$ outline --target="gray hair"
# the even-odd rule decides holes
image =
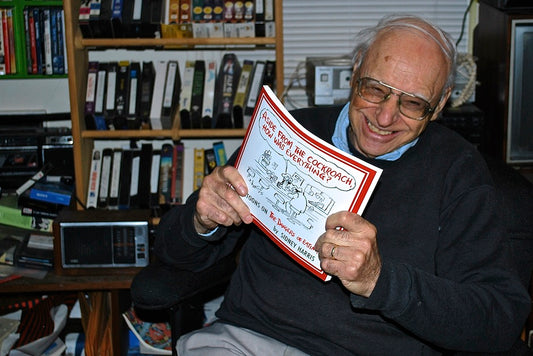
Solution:
[[[448,76],[441,94],[441,98],[445,95],[446,90],[454,86],[455,81],[457,57],[456,46],[450,35],[438,27],[419,17],[411,15],[396,15],[387,16],[380,20],[376,26],[364,29],[356,35],[356,46],[353,53],[353,58],[354,66],[359,68],[363,62],[367,54],[369,49],[375,42],[379,34],[399,28],[410,29],[420,32],[435,41],[448,61]]]

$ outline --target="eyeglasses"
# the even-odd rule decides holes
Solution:
[[[368,77],[364,77],[357,80],[357,93],[361,98],[370,103],[379,104],[388,100],[393,95],[398,96],[399,109],[400,113],[409,118],[414,120],[421,121],[425,119],[430,113],[434,112],[435,108],[432,108],[429,102],[411,93],[406,92],[386,84],[378,80]],[[400,94],[394,93],[393,90],[401,92]]]

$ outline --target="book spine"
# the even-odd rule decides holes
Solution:
[[[184,145],[181,143],[177,143],[174,147],[173,158],[172,177],[171,186],[172,184],[171,193],[171,204],[181,204],[183,200],[183,181],[184,165],[183,167],[184,159]]]
[[[155,76],[150,113],[150,125],[153,130],[158,130],[162,129],[161,114],[162,116],[162,105],[164,92],[164,88],[166,76],[166,61],[156,61],[155,64]]]
[[[140,119],[138,119],[139,105],[138,107],[139,100],[138,102],[140,83],[141,68],[139,62],[132,62],[129,69],[129,75],[130,79],[129,88],[129,94],[127,115],[128,121],[127,125],[128,129],[140,129]]]
[[[109,192],[111,176],[113,153],[112,149],[108,148],[102,149],[102,159],[100,179],[100,187],[98,195],[98,201],[97,206],[100,208],[105,208],[108,206]]]
[[[164,93],[162,103],[161,121],[162,121],[161,125],[163,129],[170,129],[172,125],[171,119],[173,114],[173,110],[176,105],[176,92],[179,96],[179,93],[179,74],[178,61],[169,61],[167,64],[166,77],[165,82]]]
[[[218,141],[213,143],[213,148],[215,156],[215,158],[217,166],[222,166],[226,165],[227,161],[227,160],[224,143],[222,141]]]
[[[159,184],[159,204],[169,204],[171,200],[171,188],[172,168],[173,146],[169,144],[163,144],[161,151],[160,167]]]
[[[88,120],[92,120],[92,116],[95,112],[95,107],[96,91],[98,75],[98,62],[94,61],[90,61],[88,67],[87,84],[86,88],[85,105],[85,114]],[[92,122],[91,125],[86,125],[91,128],[95,126]]]
[[[233,119],[235,128],[243,128],[244,124],[244,111],[246,96],[248,92],[251,75],[253,70],[254,62],[250,60],[244,60],[243,63],[241,73],[237,87],[234,101],[233,112]]]
[[[205,75],[205,61],[201,60],[195,60],[192,86],[191,95],[191,108],[190,113],[192,128],[211,128],[210,122],[204,127],[202,120],[202,107],[204,87]]]
[[[118,209],[118,201],[120,184],[121,174],[121,170],[122,150],[117,149],[113,151],[112,168],[110,186],[108,205],[109,209]]]
[[[194,148],[194,171],[193,186],[193,190],[197,190],[201,187],[205,173],[205,160],[204,156],[205,154],[203,148]]]
[[[152,157],[150,173],[150,193],[149,208],[155,208],[159,206],[159,195],[158,197],[159,187],[160,168],[161,160],[161,150],[155,150]]]
[[[2,23],[3,23],[4,14],[4,10],[0,8],[0,75],[4,75],[7,74],[6,71],[5,53],[4,46],[5,45],[4,38],[4,32]]]
[[[98,203],[98,194],[100,181],[101,167],[101,159],[102,153],[101,149],[94,148],[92,152],[92,156],[89,177],[89,181],[87,193],[87,197],[86,208],[96,208]]]
[[[45,73],[49,75],[53,74],[52,53],[52,42],[51,29],[50,8],[43,8],[44,22],[44,33],[43,31],[44,37],[43,39],[44,43],[45,69]]]
[[[107,64],[108,72],[107,77],[106,94],[105,117],[108,128],[113,128],[112,120],[115,115],[115,103],[116,89],[118,66],[118,62],[110,62]]]
[[[182,85],[182,89],[180,99],[180,108],[181,128],[188,129],[192,128],[192,124],[190,114],[191,107],[192,89],[194,73],[194,61],[186,61],[185,65]]]
[[[216,61],[209,61],[206,66],[205,82],[204,87],[204,95],[202,105],[202,122],[210,122],[205,128],[212,128],[212,120],[214,112],[214,98],[216,87],[215,88],[216,78]]]
[[[154,88],[155,71],[154,67],[153,62],[149,61],[150,62],[143,62],[142,69],[141,85],[140,89],[139,104],[139,113],[143,127],[145,126],[149,126],[150,110],[152,98],[152,95]]]

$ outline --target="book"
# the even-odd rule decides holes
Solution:
[[[142,70],[140,91],[139,102],[139,115],[141,119],[141,126],[149,128],[150,123],[149,121],[150,115],[150,111],[152,99],[152,94],[154,87],[155,73],[155,69],[152,61],[145,61],[142,65]]]
[[[113,118],[113,127],[116,129],[127,129],[127,112],[129,103],[129,99],[130,79],[129,73],[130,61],[119,61],[117,75],[116,79],[115,98],[115,114]]]
[[[139,198],[138,194],[139,190],[140,165],[140,150],[136,149],[131,151],[132,153],[130,175],[130,184],[129,199],[129,203],[128,208],[135,209],[139,209]]]
[[[88,64],[88,69],[86,90],[85,101],[85,117],[86,127],[89,129],[95,129],[96,125],[93,118],[95,111],[96,91],[97,87],[98,71],[99,63],[96,61],[90,61]]]
[[[159,204],[163,205],[165,204],[169,204],[171,200],[171,189],[172,169],[173,149],[173,145],[169,144],[163,144],[161,151],[160,162],[159,185]]]
[[[139,154],[139,163],[138,186],[138,207],[142,209],[146,209],[150,207],[150,193],[151,183],[152,167],[153,149],[152,144],[148,143],[143,143],[141,147]]]
[[[374,189],[381,174],[381,169],[356,158],[320,139],[308,131],[294,119],[268,86],[263,86],[254,112],[235,165],[246,181],[248,188],[248,195],[243,199],[248,205],[254,218],[254,223],[288,255],[318,278],[325,281],[331,278],[320,267],[320,261],[314,247],[317,239],[324,231],[325,222],[328,216],[335,212],[347,210],[361,215]]]
[[[243,128],[244,122],[244,111],[246,96],[248,92],[249,88],[250,79],[253,69],[255,63],[251,60],[244,60],[243,63],[241,73],[237,87],[234,100],[233,109],[233,119],[235,128]]]
[[[162,104],[161,119],[161,127],[164,129],[171,129],[172,127],[174,115],[177,110],[181,88],[181,82],[178,62],[172,60],[167,62],[167,66],[165,84]]]
[[[251,116],[254,110],[259,93],[263,82],[265,63],[265,61],[256,61],[250,80],[249,89],[247,95],[246,102],[244,108],[244,115],[243,122],[244,128],[248,126]]]
[[[58,204],[66,206],[70,206],[73,190],[73,186],[60,182],[37,182],[30,190],[30,198]]]
[[[214,119],[215,117],[215,122],[213,126],[217,128],[233,128],[232,116],[234,95],[238,84],[238,80],[240,76],[241,68],[236,55],[232,53],[226,53],[223,57],[220,67],[217,80],[217,87],[215,97],[215,101],[216,105]]]
[[[205,175],[209,174],[215,169],[217,165],[216,160],[214,149],[211,147],[212,148],[208,148],[204,149],[204,153],[205,171]]]
[[[160,168],[161,154],[161,150],[154,150],[152,156],[150,174],[150,189],[149,208],[154,209],[159,206],[159,180]]]
[[[172,170],[171,185],[171,204],[181,204],[183,199],[183,185],[184,163],[184,147],[183,143],[179,142],[174,145],[173,150]]]
[[[125,149],[122,153],[121,163],[120,170],[120,179],[118,195],[118,209],[128,209],[130,205],[131,183],[132,167],[134,154],[133,149]]]
[[[100,183],[101,165],[102,160],[101,159],[102,153],[101,149],[97,148],[93,148],[91,159],[91,163],[89,173],[89,184],[87,189],[87,193],[86,208],[96,208],[98,204],[98,195]]]
[[[208,61],[206,65],[205,79],[204,84],[204,93],[202,105],[202,118],[203,128],[211,128],[214,111],[214,98],[215,94],[216,74],[216,61]]]
[[[194,163],[193,190],[197,190],[201,187],[203,179],[205,175],[205,148],[194,148]]]
[[[204,127],[202,120],[202,110],[205,76],[205,61],[201,60],[196,60],[194,64],[193,80],[192,82],[190,114],[192,127],[193,129],[196,128],[210,128],[211,124],[210,122]]]
[[[216,165],[218,166],[222,166],[226,165],[227,160],[225,148],[223,141],[213,142],[213,148],[215,157]]]
[[[114,149],[113,153],[111,174],[111,178],[109,190],[108,205],[108,209],[118,209],[118,202],[120,183],[121,177],[122,153],[122,149]]]
[[[126,127],[129,129],[139,129],[141,126],[141,120],[139,116],[139,101],[140,87],[141,67],[140,62],[132,61],[129,67],[129,92],[128,99],[127,120]]]
[[[53,267],[54,254],[53,251],[53,237],[51,234],[31,233],[26,236],[23,242],[18,253],[17,260],[17,264],[24,267],[43,268],[49,268]]]
[[[52,232],[52,227],[53,219],[22,215],[21,211],[17,206],[17,195],[3,195],[0,201],[0,224],[16,227],[24,229],[45,231]]]
[[[100,178],[100,186],[98,194],[98,198],[97,207],[102,208],[106,208],[108,205],[109,194],[112,169],[113,150],[110,148],[104,148],[102,151],[102,158]]]
[[[107,76],[106,91],[105,98],[106,96],[105,107],[105,111],[104,115],[106,119],[106,123],[107,127],[111,129],[114,128],[112,120],[115,114],[115,105],[116,87],[118,67],[118,62],[107,62]]]
[[[195,61],[186,61],[184,71],[182,85],[182,89],[180,99],[180,115],[181,125],[180,123],[182,129],[188,129],[192,128],[192,122],[190,114],[191,108],[192,90],[194,74]]]
[[[30,196],[30,190],[27,190],[18,196],[17,206],[21,211],[22,215],[34,216],[52,219],[56,217],[61,210],[65,208],[65,206],[61,204],[54,203],[33,199]]]
[[[167,64],[166,61],[156,61],[154,65],[155,72],[155,76],[152,95],[152,99],[150,109],[150,113],[149,118],[151,129],[156,130],[162,129],[162,123],[161,121],[162,107],[167,68]]]

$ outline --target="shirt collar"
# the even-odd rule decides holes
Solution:
[[[349,102],[343,108],[340,113],[337,120],[334,132],[332,137],[332,141],[336,147],[342,150],[347,153],[351,153],[350,151],[347,134],[347,130],[350,125],[348,111],[349,113]],[[418,136],[416,139],[404,145],[393,151],[380,156],[377,156],[376,159],[381,160],[394,161],[398,159],[410,148],[415,145],[418,141]]]

